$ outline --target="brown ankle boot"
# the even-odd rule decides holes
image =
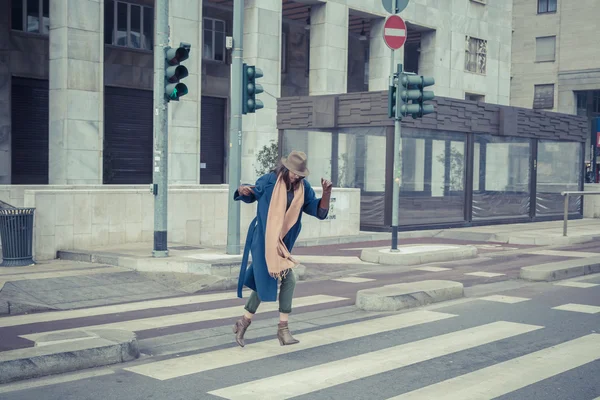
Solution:
[[[250,325],[252,321],[248,319],[244,316],[241,317],[235,324],[233,327],[233,331],[236,335],[236,341],[239,346],[244,347],[245,345],[244,339],[244,335],[247,329]]]
[[[291,335],[287,322],[280,322],[278,326],[278,329],[277,336],[281,346],[288,345],[296,344],[300,342]]]

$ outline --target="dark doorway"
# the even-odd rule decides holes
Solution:
[[[404,46],[404,65],[403,67],[404,71],[413,73],[418,74],[419,66],[419,60],[421,48],[421,33],[417,31],[418,32],[413,32],[409,29],[408,37]]]
[[[11,184],[48,184],[49,176],[49,85],[47,80],[28,79],[12,77],[11,113],[12,117],[11,138]]]
[[[201,105],[201,140],[200,161],[201,165],[200,174],[200,184],[220,184],[225,183],[224,171],[225,153],[225,118],[227,99],[221,98],[202,96]]]

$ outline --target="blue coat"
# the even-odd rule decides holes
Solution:
[[[257,180],[256,185],[253,189],[254,193],[248,196],[241,196],[237,190],[234,195],[234,200],[240,200],[246,203],[258,202],[256,216],[250,224],[248,231],[238,283],[238,297],[242,298],[243,285],[255,291],[261,301],[273,302],[277,300],[278,280],[269,275],[265,257],[265,233],[269,207],[273,191],[277,178],[276,173],[268,173]],[[315,193],[308,181],[304,178],[304,203],[302,211],[323,221],[327,217],[327,212],[319,213],[319,204],[321,199],[316,197]],[[301,212],[296,223],[288,232],[283,240],[289,251],[291,252],[301,230],[301,224],[302,212]],[[252,260],[251,266],[247,268],[248,258],[251,250]]]

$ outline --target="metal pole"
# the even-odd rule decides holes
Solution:
[[[569,194],[565,194],[564,211],[564,215],[563,232],[563,236],[567,236],[568,213],[569,209]]]
[[[229,137],[230,143],[228,179],[229,185],[228,216],[227,246],[226,250],[228,254],[240,254],[240,203],[233,200],[234,194],[241,182],[241,161],[242,139],[242,86],[243,52],[243,24],[244,0],[234,0],[233,13],[233,43],[231,73],[231,90],[230,97],[231,101],[230,120],[230,133]]]
[[[393,191],[392,214],[392,251],[397,251],[398,241],[399,209],[399,195],[401,179],[401,151],[402,147],[401,138],[400,102],[400,85],[398,82],[398,88],[396,100],[396,114],[394,122],[394,150]],[[398,64],[398,73],[402,72],[402,64]]]
[[[156,0],[156,31],[154,47],[154,119],[153,123],[154,137],[153,178],[154,208],[154,236],[153,257],[168,257],[167,238],[167,214],[168,182],[168,115],[167,110],[168,105],[164,95],[165,73],[164,67],[165,61],[165,49],[169,43],[169,27],[168,23],[169,13],[169,0]]]
[[[401,176],[399,172],[400,168],[401,131],[400,120],[399,100],[400,96],[400,86],[398,81],[396,100],[396,113],[394,123],[394,141],[393,145],[394,153],[393,169],[392,180],[393,195],[392,208],[392,236],[391,251],[397,251],[398,241],[398,223],[399,217],[398,213],[399,203],[399,188]],[[395,51],[391,49],[390,78],[391,84],[393,85]],[[398,8],[398,0],[394,0],[394,11],[397,12]],[[402,65],[399,65],[398,72],[402,72]]]

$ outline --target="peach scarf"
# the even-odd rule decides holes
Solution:
[[[265,256],[268,270],[270,275],[274,278],[284,277],[291,268],[295,267],[299,264],[291,255],[283,241],[283,239],[290,229],[296,224],[304,202],[304,185],[300,184],[294,192],[294,198],[289,208],[286,212],[287,204],[287,188],[281,176],[279,176],[275,185],[270,202],[266,226],[265,239]]]

